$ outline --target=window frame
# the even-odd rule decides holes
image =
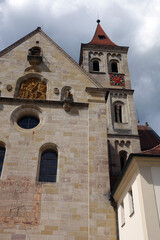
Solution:
[[[6,153],[6,149],[5,144],[0,144],[0,177],[1,179],[3,169],[4,161]],[[4,153],[1,160],[1,157],[1,149]],[[2,159],[2,164],[1,162]]]
[[[134,213],[134,206],[133,193],[132,188],[130,188],[128,192],[129,208],[129,215],[131,218]]]
[[[101,68],[100,64],[101,60],[98,58],[92,58],[90,61],[90,72],[93,73],[91,72],[96,73],[101,73]],[[93,67],[94,62],[97,62],[98,64],[98,70],[95,70]]]
[[[39,162],[39,166],[37,180],[40,183],[53,183],[57,182],[57,178],[58,164],[58,153],[57,149],[49,146],[49,147],[42,149],[42,151],[40,153]],[[46,165],[48,164],[47,169],[48,167],[48,171],[50,171],[51,167],[49,164],[49,161],[51,161],[53,160],[57,162],[56,163],[52,169],[56,170],[55,171],[55,174],[47,174],[46,167]],[[43,158],[46,153],[54,153],[56,155],[56,159],[43,159]],[[47,181],[47,177],[48,177],[51,176],[53,177],[52,180]],[[45,169],[46,170],[42,169],[42,163],[43,165],[45,161]],[[47,160],[48,162],[48,163],[46,164]],[[50,163],[51,165],[52,163],[50,162]]]
[[[124,205],[124,201],[122,201],[120,205],[120,216],[121,220],[120,224],[121,222],[121,226],[122,228],[125,224],[125,212]]]
[[[123,117],[124,113],[125,109],[124,110],[125,107],[123,102],[119,101],[115,101],[113,104],[113,109],[114,115],[113,113],[114,119],[114,123],[120,124],[124,123],[124,115]],[[118,114],[117,116],[118,112],[117,108],[120,107],[120,111],[119,109],[120,113],[119,111],[119,117]]]
[[[118,74],[119,72],[118,62],[119,63],[117,60],[113,59],[109,61],[109,73]],[[112,65],[115,64],[116,64],[117,71],[113,71]]]
[[[100,66],[98,65],[100,65],[98,60],[96,59],[92,61],[92,68],[94,72],[99,72],[100,70]]]
[[[40,121],[39,117],[35,116],[31,114],[29,115],[30,114],[22,116],[17,120],[17,125],[21,128],[27,130],[33,129],[37,127],[39,125]],[[33,125],[33,123],[34,119],[36,123],[37,120],[36,126],[34,123]],[[32,123],[32,127],[30,127],[31,125]],[[28,126],[26,127],[23,126]],[[25,122],[26,120],[26,124]]]

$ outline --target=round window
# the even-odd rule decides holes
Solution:
[[[26,129],[31,129],[37,126],[39,123],[40,122],[38,118],[33,116],[24,116],[20,118],[17,122],[17,123],[21,128]]]

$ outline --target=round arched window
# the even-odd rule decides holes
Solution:
[[[39,177],[39,181],[42,182],[56,182],[57,168],[57,164],[58,156],[57,151],[56,151],[52,149],[47,149],[42,153],[41,158],[40,168]]]
[[[24,116],[20,118],[17,122],[17,123],[21,128],[26,129],[31,129],[35,127],[39,124],[40,121],[39,118],[38,118],[34,116],[31,116],[27,115],[29,116]]]
[[[98,60],[94,60],[93,63],[93,71],[99,71],[99,61]]]

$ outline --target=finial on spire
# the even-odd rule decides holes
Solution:
[[[100,19],[98,19],[97,21],[98,25],[100,23]]]

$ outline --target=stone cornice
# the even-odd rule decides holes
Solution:
[[[93,94],[99,95],[100,96],[104,96],[106,101],[107,101],[107,99],[109,95],[109,93],[122,93],[129,94],[133,95],[134,91],[135,90],[130,89],[120,88],[100,88],[86,87],[86,91],[87,93],[92,95]]]
[[[82,43],[81,46],[81,48],[86,49],[90,49],[88,50],[93,49],[98,51],[102,50],[105,51],[103,50],[110,51],[114,51],[116,50],[118,52],[122,52],[127,53],[129,48],[130,47],[123,46],[119,46],[113,45],[115,46],[110,45],[106,46],[108,45],[102,45],[90,44],[86,44]]]
[[[124,134],[119,133],[109,134],[111,133],[107,134],[108,138],[112,138],[123,137],[128,137],[129,139],[129,137],[133,139],[134,138],[135,139],[139,139],[139,135],[132,134],[128,134],[124,133]],[[125,129],[124,128],[124,130],[125,130]]]
[[[135,91],[131,89],[119,88],[98,88],[90,87],[86,87],[86,92],[91,93],[98,93],[99,91],[99,93],[114,92],[119,92],[132,93]]]
[[[48,100],[31,99],[14,98],[2,97],[0,97],[0,103],[5,103],[14,104],[12,103],[18,104],[16,103],[21,104],[31,104],[40,105],[44,105],[49,106],[47,105],[60,106],[64,106],[62,105],[66,102],[62,101]],[[72,106],[81,107],[88,107],[89,103],[77,102],[73,102],[69,104]]]

